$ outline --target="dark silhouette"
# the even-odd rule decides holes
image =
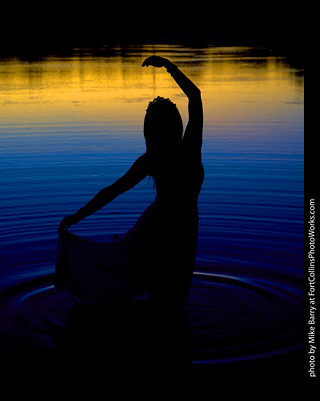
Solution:
[[[170,60],[157,56],[151,56],[144,61],[142,66],[165,67],[188,98],[189,120],[183,136],[183,127],[181,117],[177,108],[169,99],[158,97],[148,104],[144,124],[144,134],[146,142],[146,153],[138,157],[126,174],[111,185],[103,189],[90,201],[76,213],[63,219],[58,230],[60,234],[56,268],[56,286],[67,288],[75,296],[85,301],[122,302],[147,292],[149,299],[153,305],[172,309],[184,307],[190,288],[196,253],[198,234],[198,210],[197,201],[204,177],[204,173],[201,158],[203,119],[202,103],[200,90]],[[121,238],[106,244],[96,243],[67,232],[69,227],[102,208],[118,196],[138,184],[147,176],[153,177],[157,195],[155,200],[141,216],[132,229]]]

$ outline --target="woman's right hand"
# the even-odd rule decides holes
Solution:
[[[78,222],[78,221],[75,216],[76,215],[71,215],[63,218],[61,222],[57,231],[60,233],[64,231],[69,229],[71,225],[77,224]]]
[[[169,60],[162,57],[153,55],[145,59],[142,65],[144,68],[144,66],[148,67],[150,65],[158,68],[165,67],[167,68],[171,63]]]

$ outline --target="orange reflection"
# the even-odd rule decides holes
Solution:
[[[303,80],[292,74],[292,70],[282,61],[273,57],[254,58],[245,55],[248,49],[226,49],[208,48],[196,51],[176,47],[144,46],[132,50],[129,56],[117,55],[110,57],[81,57],[77,56],[69,58],[49,57],[43,60],[32,62],[27,62],[16,59],[0,62],[0,114],[1,124],[49,124],[90,122],[100,124],[108,123],[141,124],[148,101],[159,95],[171,98],[179,107],[185,120],[187,112],[186,101],[167,71],[141,67],[144,57],[152,52],[167,56],[177,63],[197,84],[201,89],[204,102],[206,123],[254,120],[270,115],[280,119],[287,104],[301,105],[303,98]]]

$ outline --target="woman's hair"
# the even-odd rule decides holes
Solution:
[[[181,141],[183,133],[183,123],[179,112],[175,104],[170,100],[159,96],[152,101],[149,102],[144,121],[144,134],[146,142],[147,152],[157,153],[177,146]]]

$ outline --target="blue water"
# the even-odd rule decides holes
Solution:
[[[55,331],[66,324],[73,302],[66,294],[55,294],[53,287],[53,277],[58,225],[63,216],[73,213],[102,188],[121,176],[144,150],[142,123],[146,105],[155,96],[168,94],[182,110],[183,119],[186,120],[186,101],[170,80],[160,71],[140,71],[141,61],[152,52],[166,56],[177,63],[201,87],[205,113],[203,156],[205,179],[199,199],[199,242],[194,280],[187,306],[195,351],[195,364],[241,361],[288,353],[302,348],[303,308],[303,71],[284,56],[266,48],[217,48],[210,46],[197,50],[180,46],[159,46],[134,47],[121,51],[115,47],[112,57],[96,56],[89,51],[75,50],[73,55],[66,57],[53,56],[31,61],[16,59],[0,60],[0,160],[1,210],[0,223],[1,281],[0,314],[2,346],[28,343],[52,350]],[[145,179],[139,185],[72,229],[74,233],[98,240],[107,240],[128,230],[155,196],[152,180]]]

